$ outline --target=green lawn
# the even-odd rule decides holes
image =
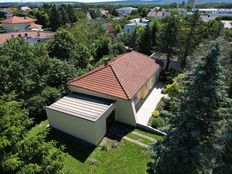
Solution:
[[[123,140],[118,141],[111,138],[105,137],[101,143],[96,147],[90,145],[77,140],[67,135],[55,130],[51,130],[48,136],[48,140],[54,140],[61,144],[65,145],[65,152],[66,156],[65,161],[65,165],[63,173],[74,174],[111,174],[146,174],[147,167],[147,163],[151,161],[151,150],[143,148],[137,145],[127,141]],[[31,129],[30,134],[34,135],[45,129],[48,123],[47,121],[43,121],[38,125]],[[147,135],[151,133],[144,132],[136,129],[134,130]],[[92,162],[96,160],[96,163]],[[153,137],[155,135],[151,134]]]

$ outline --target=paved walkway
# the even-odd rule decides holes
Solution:
[[[149,95],[144,102],[141,107],[138,111],[137,114],[137,123],[143,125],[147,125],[148,122],[150,118],[152,113],[155,109],[161,98],[166,95],[161,93],[162,90],[164,86],[165,85],[159,82],[155,85],[155,86],[153,90],[151,91]]]

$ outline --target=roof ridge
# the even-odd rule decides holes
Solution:
[[[117,59],[117,57],[114,58],[117,60],[113,60],[113,58],[111,63],[110,61],[110,65],[115,64],[115,63],[123,58],[129,54],[133,52],[135,51],[133,51],[128,53],[123,53],[125,54]],[[119,55],[118,54],[118,56],[119,56]]]
[[[125,94],[128,100],[129,99],[130,99],[126,91],[120,81],[112,66],[110,65],[109,65],[114,75],[118,82],[119,82],[120,86]]]

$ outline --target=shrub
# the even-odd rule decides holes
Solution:
[[[163,127],[167,124],[166,123],[164,119],[160,117],[157,117],[153,119],[152,122],[152,127],[156,128]]]
[[[169,103],[169,99],[168,98],[162,97],[158,104],[157,105],[155,110],[160,112],[161,111],[167,108],[167,106]]]
[[[178,76],[173,79],[173,83],[172,84],[168,84],[162,91],[164,93],[169,95],[169,97],[175,97],[178,93],[181,87],[182,87],[181,82],[184,77],[184,74],[179,74]]]
[[[156,111],[153,112],[152,115],[154,118],[159,117],[160,113],[160,112],[156,110]]]

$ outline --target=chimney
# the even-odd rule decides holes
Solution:
[[[127,46],[125,48],[127,52],[132,52],[133,50],[134,49]]]
[[[108,60],[104,60],[104,65],[107,66],[108,64]]]

